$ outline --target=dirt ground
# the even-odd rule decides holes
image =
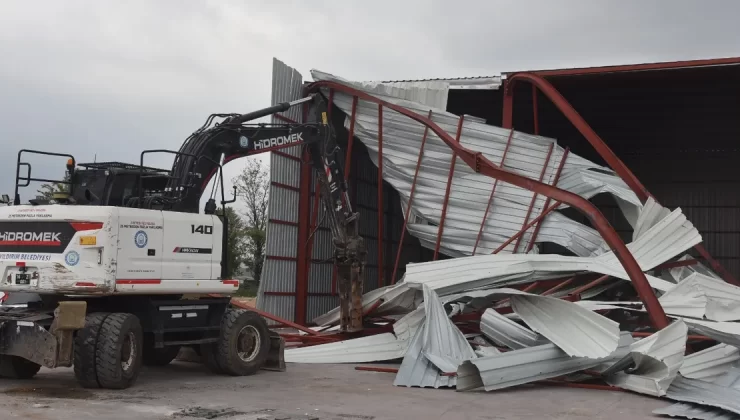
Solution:
[[[392,385],[393,374],[356,371],[349,365],[289,365],[286,372],[262,372],[250,377],[213,376],[202,365],[176,361],[168,367],[145,369],[134,388],[119,391],[82,389],[77,386],[71,369],[42,370],[37,377],[29,381],[0,380],[0,419],[71,420],[93,419],[244,420],[285,420],[304,419],[337,420],[424,419],[568,419],[574,418],[621,419],[635,419],[658,418],[651,415],[651,410],[670,404],[666,401],[628,393],[542,386],[523,387],[491,393],[479,392],[458,392],[448,389],[397,388]]]

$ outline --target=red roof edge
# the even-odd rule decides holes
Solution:
[[[710,66],[733,65],[740,65],[740,57],[728,57],[722,58],[693,60],[666,62],[624,65],[618,65],[598,67],[579,68],[544,70],[517,71],[515,72],[504,72],[503,75],[509,75],[526,72],[548,77],[555,76],[570,76],[596,74],[622,72],[628,72],[660,70],[686,68]]]

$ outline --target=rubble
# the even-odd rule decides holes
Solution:
[[[391,362],[400,367],[380,367],[378,371],[395,373],[394,386],[455,389],[460,392],[482,389],[491,392],[544,381],[566,386],[618,389],[681,402],[655,413],[692,418],[734,418],[738,412],[737,368],[740,354],[740,287],[726,282],[712,270],[721,270],[705,251],[698,251],[712,269],[686,253],[703,241],[700,234],[680,208],[667,209],[625,177],[571,153],[551,139],[486,125],[480,118],[453,115],[428,104],[401,99],[381,86],[354,83],[314,70],[313,79],[357,89],[351,94],[330,84],[320,88],[331,94],[335,109],[346,115],[345,128],[365,145],[373,163],[378,166],[380,126],[383,130],[382,177],[399,195],[402,213],[408,217],[403,229],[434,253],[434,261],[406,264],[404,277],[396,284],[368,292],[362,298],[366,337],[330,332],[339,322],[337,309],[315,318],[319,336],[301,335],[297,347],[285,350],[286,361],[298,363],[342,363]],[[536,189],[487,177],[477,166],[484,159],[518,175],[588,199],[598,194],[608,194],[632,231],[626,249],[612,237],[607,247],[604,225],[599,228],[594,212],[577,221],[556,210],[562,206]],[[438,131],[427,136],[431,124],[455,136],[456,143],[476,152],[474,164],[449,151],[455,146]],[[543,242],[558,245],[559,253],[544,253]],[[426,123],[396,109],[392,105],[428,118]],[[386,103],[374,103],[362,94],[373,95]]]

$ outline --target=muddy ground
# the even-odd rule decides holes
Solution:
[[[457,392],[447,389],[422,389],[400,388],[392,386],[393,374],[356,371],[349,365],[289,365],[286,372],[263,372],[251,377],[213,376],[201,365],[184,362],[176,362],[167,367],[145,369],[134,388],[120,391],[86,390],[77,386],[71,369],[42,370],[35,379],[28,381],[0,380],[0,419],[73,420],[91,419],[244,420],[309,419],[332,420],[435,419],[455,420],[460,419],[633,419],[658,418],[651,415],[653,409],[668,405],[668,401],[649,398],[631,393],[541,386],[529,386],[492,393],[478,392]]]

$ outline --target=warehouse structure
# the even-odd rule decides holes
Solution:
[[[740,125],[734,117],[740,110],[740,58],[577,69],[513,72],[491,77],[385,82],[362,85],[373,92],[389,97],[399,97],[462,116],[466,123],[484,121],[490,125],[551,138],[566,152],[551,148],[541,174],[553,180],[569,152],[605,167],[616,169],[605,151],[593,139],[597,135],[635,175],[619,173],[625,184],[637,191],[642,185],[668,208],[680,207],[702,234],[706,248],[693,251],[728,280],[740,275],[740,193],[737,189],[740,178],[732,168],[739,155],[733,140],[740,136]],[[262,310],[303,324],[337,306],[336,277],[332,271],[330,234],[321,225],[321,210],[315,197],[310,165],[302,165],[299,147],[271,154],[271,197],[267,252],[258,304]],[[378,173],[377,147],[369,148],[355,138],[356,103],[339,103],[339,96],[331,111],[339,140],[349,155],[347,161],[350,191],[362,216],[361,235],[366,238],[369,253],[366,274],[366,292],[401,279],[406,263],[445,258],[457,255],[444,241],[425,240],[423,234],[405,234],[404,208],[407,204],[387,180],[393,175]],[[303,76],[276,60],[273,78],[273,104],[303,96]],[[632,231],[615,197],[601,194],[593,198],[618,232],[626,234]],[[526,220],[530,221],[549,204],[543,196],[530,205]],[[442,234],[450,192],[442,189],[440,226],[432,226]],[[508,244],[504,252],[526,252],[528,240],[536,236],[531,229],[522,244]],[[548,242],[536,243],[541,252],[568,252],[562,246]],[[588,221],[570,208],[562,212],[587,225]],[[300,121],[299,110],[283,117]]]

